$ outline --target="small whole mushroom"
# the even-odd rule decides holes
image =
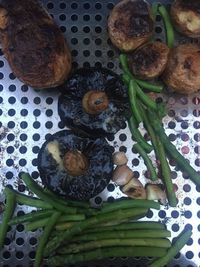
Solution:
[[[167,203],[167,197],[165,192],[161,189],[161,185],[155,184],[147,184],[146,187],[147,199],[150,200],[158,200],[161,204],[166,205]]]
[[[138,178],[132,177],[127,184],[122,187],[122,192],[128,196],[129,197],[135,199],[146,199],[146,191],[144,187],[143,188],[143,184],[137,179]]]
[[[119,152],[115,152],[113,155],[113,163],[116,165],[123,165],[127,164],[128,160],[128,158],[127,158],[125,153],[120,151]]]
[[[117,166],[113,172],[112,180],[118,185],[121,186],[125,185],[133,178],[134,174],[132,170],[126,165],[120,165],[122,166]]]

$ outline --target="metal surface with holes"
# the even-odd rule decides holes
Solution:
[[[48,136],[63,128],[57,113],[57,99],[58,93],[54,91],[35,91],[22,83],[13,75],[2,53],[0,57],[0,178],[0,201],[3,200],[2,192],[5,185],[9,184],[19,191],[29,194],[19,177],[20,171],[29,171],[35,179],[40,182],[37,170],[37,155],[40,147]],[[114,4],[118,2],[117,0],[105,0],[93,1],[85,0],[51,1],[43,0],[44,5],[53,16],[68,40],[72,52],[74,68],[85,66],[104,66],[120,73],[118,52],[111,44],[107,34],[106,27],[107,17]],[[193,229],[193,235],[187,244],[168,266],[172,267],[195,267],[200,266],[200,255],[199,251],[200,239],[200,225],[199,221],[200,215],[200,188],[196,188],[192,182],[174,166],[174,162],[170,161],[172,172],[173,181],[177,188],[178,205],[176,209],[163,207],[159,212],[150,211],[145,220],[158,220],[165,223],[172,232],[172,237],[177,236],[184,227]],[[166,131],[173,143],[178,149],[190,162],[193,167],[198,171],[200,170],[200,116],[200,99],[197,94],[190,97],[166,94],[157,96],[157,101],[166,101],[168,108],[168,114],[164,120]],[[9,229],[4,248],[0,255],[0,267],[30,267],[34,258],[40,230],[26,233],[22,224]],[[142,160],[131,150],[132,142],[128,128],[122,130],[109,140],[113,147],[113,151],[125,151],[129,159],[128,165],[135,171],[135,176],[140,178],[143,183],[147,182],[145,167]],[[112,267],[116,266],[127,267],[145,266],[146,260],[138,259],[113,259],[106,261],[78,265],[84,267]],[[104,191],[94,199],[94,203],[99,204],[104,200],[111,200],[120,196],[122,192],[111,182]],[[164,34],[160,16],[156,18],[155,35],[157,39],[164,40]],[[19,205],[15,214],[22,214],[32,209]],[[184,37],[179,37],[180,43],[185,41]],[[166,3],[168,1],[160,1]]]

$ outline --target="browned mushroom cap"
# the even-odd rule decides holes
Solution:
[[[171,17],[174,24],[178,31],[183,34],[189,37],[200,37],[200,1],[194,0],[177,0],[175,1],[174,1],[171,7]]]
[[[167,45],[163,43],[159,42],[152,42],[146,44],[141,47],[140,47],[131,55],[130,56],[129,64],[133,74],[138,77],[146,80],[154,78],[160,76],[166,67],[169,55],[169,49]]]
[[[151,36],[153,32],[153,19],[150,11],[150,7],[148,3],[142,0],[123,0],[116,5],[111,12],[108,21],[108,30],[110,38],[113,44],[121,50],[126,51],[131,51],[135,49],[144,43],[148,41]]]
[[[163,74],[163,79],[167,86],[171,88],[175,91],[179,93],[186,94],[190,94],[200,89],[200,46],[193,44],[182,44],[173,49],[172,48],[167,66]]]

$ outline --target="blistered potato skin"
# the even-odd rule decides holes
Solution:
[[[15,76],[28,85],[39,89],[55,87],[63,83],[67,78],[71,70],[71,54],[65,39],[59,28],[51,17],[43,7],[35,0],[1,0],[0,17],[0,40],[4,54]]]
[[[108,31],[112,44],[122,51],[128,52],[132,51],[149,40],[153,33],[154,22],[151,14],[150,7],[148,3],[142,0],[123,0],[116,5],[111,12],[108,19]]]
[[[185,94],[189,95],[197,91],[200,87],[200,46],[195,44],[182,44],[172,49],[170,55],[167,66],[162,76],[163,80],[167,86],[176,92],[181,94]]]
[[[178,0],[174,1],[171,7],[171,12],[170,10],[172,21],[176,29],[181,33],[189,37],[196,38],[200,37],[200,2],[195,0],[186,1],[182,0]]]

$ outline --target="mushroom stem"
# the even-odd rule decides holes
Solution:
[[[85,155],[81,152],[77,150],[70,150],[65,154],[64,159],[64,166],[68,173],[73,176],[78,176],[84,174],[87,170],[89,166],[89,164],[88,160]]]
[[[87,112],[89,114],[98,114],[102,112],[103,111],[108,108],[109,102],[108,98],[105,92],[98,91],[94,90],[89,90],[84,96],[82,100],[82,105],[86,113]]]

